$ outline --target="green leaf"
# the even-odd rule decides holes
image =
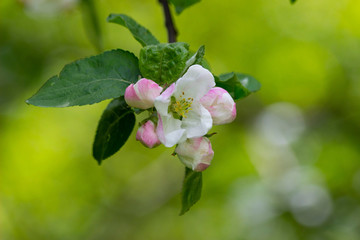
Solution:
[[[186,66],[186,61],[188,60],[189,50],[189,45],[181,42],[175,43],[163,43],[156,45],[150,45],[145,47],[141,49],[140,53],[139,66],[143,77],[150,79],[160,84],[171,83],[177,80],[181,75]]]
[[[89,39],[95,47],[99,52],[102,50],[102,43],[101,30],[96,11],[96,7],[94,1],[95,0],[81,0],[81,4],[84,22],[84,26],[87,32]]]
[[[185,69],[184,69],[182,74],[184,74],[191,65],[200,64],[201,66],[203,62],[203,58],[205,53],[205,47],[203,44],[192,57],[186,61],[186,65]]]
[[[133,111],[125,102],[123,97],[112,100],[107,107],[103,113],[100,120],[98,125],[94,142],[93,147],[93,155],[100,165],[101,161],[109,157],[115,153],[124,145],[131,133],[135,124],[135,116]]]
[[[65,66],[58,76],[54,76],[47,81],[34,96],[27,100],[28,104],[44,107],[66,107],[70,106],[91,104],[124,95],[125,90],[128,85],[137,81],[140,74],[138,66],[138,59],[132,53],[118,49],[106,52],[96,56],[79,60]]]
[[[261,86],[261,84],[253,77],[249,75],[238,73],[230,72],[232,73],[228,73],[220,75],[219,77],[215,77],[216,85],[227,90],[234,100],[238,100],[247,96],[253,92],[260,90]]]
[[[253,77],[249,75],[238,73],[230,72],[232,73],[229,73],[223,74],[218,77],[215,77],[216,85],[223,88],[229,92],[230,94],[234,99],[234,100],[238,100],[247,96],[253,92],[260,90],[261,86],[261,84]]]
[[[181,215],[185,214],[200,198],[201,197],[202,183],[202,172],[196,172],[188,168],[185,168],[185,174],[183,186],[182,191],[182,206],[180,214]]]
[[[152,35],[150,31],[136,22],[135,20],[128,16],[123,14],[110,14],[107,19],[108,22],[115,23],[119,24],[129,29],[133,36],[142,46],[151,45],[155,45],[159,43],[159,41]]]
[[[185,9],[191,6],[192,5],[197,3],[201,1],[202,0],[169,0],[175,7],[176,13],[179,14]]]
[[[293,5],[296,1],[297,0],[290,0],[290,1]]]

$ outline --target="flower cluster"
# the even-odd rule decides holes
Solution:
[[[168,147],[172,147],[176,145],[175,152],[184,165],[195,171],[204,171],[210,164],[214,154],[210,141],[206,136],[213,125],[217,125],[229,123],[235,119],[236,115],[236,109],[235,102],[227,91],[219,87],[215,87],[215,83],[213,75],[206,69],[199,65],[194,65],[189,68],[185,74],[174,83],[169,86],[163,91],[163,88],[153,81],[145,78],[141,79],[135,84],[129,85],[125,92],[125,100],[129,106],[141,109],[148,110],[153,114],[140,126],[136,135],[136,140],[140,141],[146,147],[152,148],[162,144]]]

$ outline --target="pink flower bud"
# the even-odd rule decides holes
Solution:
[[[129,106],[138,108],[143,109],[147,109],[153,107],[155,98],[159,96],[162,90],[162,87],[161,87],[156,83],[154,81],[143,78],[136,83],[130,85],[126,88],[125,93],[125,100],[126,102]]]
[[[213,124],[216,125],[224,124],[232,122],[236,117],[236,105],[233,99],[230,95],[225,89],[218,87],[214,87],[203,97],[202,97],[200,101],[203,106],[209,111],[211,115],[213,120]]]
[[[156,128],[154,123],[150,120],[149,120],[138,129],[136,136],[136,140],[141,142],[144,146],[149,148],[153,148],[161,144],[156,134],[155,130]]]
[[[211,144],[209,139],[205,137],[198,137],[192,138],[186,140],[185,142],[181,143],[176,147],[175,152],[183,164],[187,167],[192,169],[192,170],[200,172],[205,170],[209,166],[214,155]]]

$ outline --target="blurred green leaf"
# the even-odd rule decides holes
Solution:
[[[102,41],[101,30],[96,11],[96,7],[94,1],[95,0],[81,0],[82,11],[84,20],[84,25],[88,35],[89,39],[99,52],[103,51],[102,50]]]
[[[98,125],[94,142],[93,147],[93,155],[100,165],[103,160],[109,157],[115,153],[124,145],[131,133],[135,124],[135,116],[133,111],[125,102],[123,97],[112,100],[107,107],[103,113]]]
[[[138,66],[138,60],[135,55],[127,51],[117,49],[94,56],[76,61],[65,66],[58,76],[54,76],[47,81],[34,96],[27,100],[27,103],[37,106],[46,107],[66,107],[78,105],[84,105],[96,103],[108,99],[118,97],[123,95],[127,86],[137,81],[140,74]]]
[[[290,0],[290,1],[292,4],[296,2],[296,0]]]
[[[216,85],[219,87],[223,88],[228,91],[230,95],[235,99],[233,100],[238,100],[247,96],[253,92],[260,90],[261,86],[261,84],[253,77],[249,75],[238,73],[230,72],[232,73],[229,73],[223,74],[218,77],[215,77]]]
[[[185,174],[182,191],[182,206],[180,214],[181,215],[185,214],[200,198],[201,197],[202,183],[202,172],[196,172],[186,167],[185,170]]]
[[[189,45],[186,43],[179,42],[175,43],[164,43],[156,45],[152,45],[142,48],[140,52],[139,66],[143,77],[150,79],[158,83],[158,84],[171,83],[178,79],[181,75],[186,66],[186,62],[188,58],[189,52]]]
[[[176,13],[179,14],[185,9],[191,6],[192,5],[197,3],[201,1],[202,0],[169,0],[175,7]]]
[[[135,20],[128,16],[123,14],[110,14],[107,19],[108,22],[115,23],[119,24],[129,29],[133,36],[142,46],[151,45],[155,45],[159,43],[159,41],[154,37],[150,31],[136,22]]]

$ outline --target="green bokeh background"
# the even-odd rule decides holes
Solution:
[[[161,146],[150,151],[135,141],[135,131],[122,150],[99,166],[91,156],[91,148],[98,120],[107,102],[89,106],[58,109],[29,106],[24,103],[48,78],[58,73],[65,64],[77,59],[97,54],[87,37],[80,7],[74,1],[28,0],[24,1],[0,0],[0,239],[110,239],[206,239],[287,240],[308,239],[355,240],[360,238],[360,2],[356,0],[299,0],[293,6],[286,0],[226,1],[204,0],[175,17],[180,41],[188,42],[194,51],[201,45],[206,45],[206,56],[214,74],[235,71],[251,74],[262,83],[262,90],[237,103],[238,115],[236,121],[228,125],[213,127],[218,134],[211,138],[215,155],[212,166],[203,173],[204,183],[202,198],[187,214],[179,218],[181,183],[184,171],[183,166],[177,158],[170,156],[173,150]],[[97,6],[105,49],[122,48],[139,54],[140,46],[125,28],[104,21],[109,13],[126,13],[148,28],[164,43],[167,39],[161,7],[156,0],[98,0]]]

